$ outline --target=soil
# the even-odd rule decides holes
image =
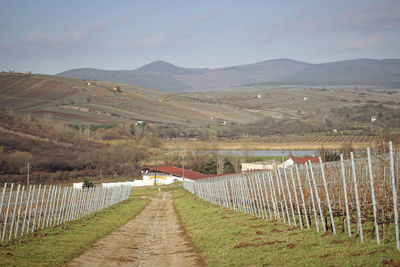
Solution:
[[[151,198],[151,202],[134,218],[120,228],[101,239],[96,242],[79,256],[69,262],[66,266],[204,266],[204,262],[194,247],[179,221],[179,218],[174,208],[172,191],[158,194],[155,198]]]

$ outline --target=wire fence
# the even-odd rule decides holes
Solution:
[[[50,228],[71,221],[76,220],[82,217],[103,209],[127,199],[130,196],[131,186],[122,186],[107,188],[102,188],[98,187],[82,189],[77,189],[70,187],[40,185],[30,185],[28,189],[23,185],[18,185],[5,183],[1,192],[0,205],[0,223],[1,243],[8,239],[13,239],[38,229]]]
[[[330,231],[335,234],[339,231],[346,232],[348,236],[357,235],[362,243],[367,233],[376,240],[378,246],[382,239],[396,239],[397,250],[400,250],[398,221],[399,161],[399,151],[395,154],[390,141],[389,146],[389,153],[378,155],[372,155],[368,147],[366,158],[355,159],[352,152],[349,160],[344,160],[340,155],[340,161],[325,163],[320,159],[318,164],[307,163],[303,165],[295,165],[289,168],[213,177],[196,180],[185,179],[183,186],[187,190],[203,199],[236,211],[242,212],[269,220],[276,220],[302,229],[307,228],[315,228],[316,232],[325,231]]]

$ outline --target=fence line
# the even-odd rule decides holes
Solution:
[[[306,228],[313,228],[317,231],[331,231],[334,235],[339,231],[346,233],[350,236],[357,235],[362,243],[365,237],[363,233],[371,233],[371,238],[375,238],[379,247],[382,239],[392,238],[396,240],[397,249],[400,250],[398,215],[399,165],[399,150],[395,154],[390,141],[389,146],[389,153],[380,155],[372,155],[368,148],[366,158],[355,159],[352,152],[349,160],[344,160],[340,155],[340,161],[324,163],[320,160],[319,164],[313,164],[309,162],[304,165],[297,165],[284,169],[211,177],[195,180],[185,179],[183,186],[187,190],[203,199],[222,206],[268,220],[275,220],[295,226],[299,225],[301,229]]]
[[[131,186],[124,185],[106,188],[102,187],[98,187],[83,189],[77,189],[70,187],[65,187],[50,185],[49,187],[40,185],[30,185],[28,189],[23,185],[18,185],[15,191],[14,183],[9,186],[6,182],[1,192],[0,205],[0,220],[1,242],[7,239],[17,238],[17,237],[39,229],[54,227],[63,223],[79,219],[82,217],[103,209],[127,199],[130,196]]]

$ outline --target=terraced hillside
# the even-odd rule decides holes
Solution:
[[[7,110],[30,113],[34,116],[41,116],[48,114],[55,118],[68,122],[113,123],[128,121],[143,121],[161,124],[182,125],[197,125],[211,122],[209,118],[215,118],[215,121],[222,120],[236,121],[240,123],[257,121],[261,117],[251,112],[239,111],[230,105],[219,105],[203,103],[185,97],[172,102],[167,100],[171,94],[160,91],[123,84],[92,81],[45,75],[37,75],[13,73],[0,73],[0,107]]]

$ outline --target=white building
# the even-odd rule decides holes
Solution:
[[[290,158],[283,163],[283,168],[286,168],[294,165],[295,164],[299,165],[304,164],[309,161],[311,161],[311,163],[319,163],[319,158],[317,157],[313,157],[307,156],[305,157],[294,157]]]
[[[197,179],[206,177],[207,175],[193,171],[173,166],[161,166],[157,167],[150,167],[142,169],[143,179],[143,183],[150,185],[157,185],[170,184],[176,181],[183,181],[183,179]],[[138,180],[134,182],[141,181],[142,180]]]
[[[266,161],[262,162],[258,162],[246,163],[242,163],[242,172],[252,171],[257,170],[271,170],[279,167],[282,166],[278,164],[274,161]]]

